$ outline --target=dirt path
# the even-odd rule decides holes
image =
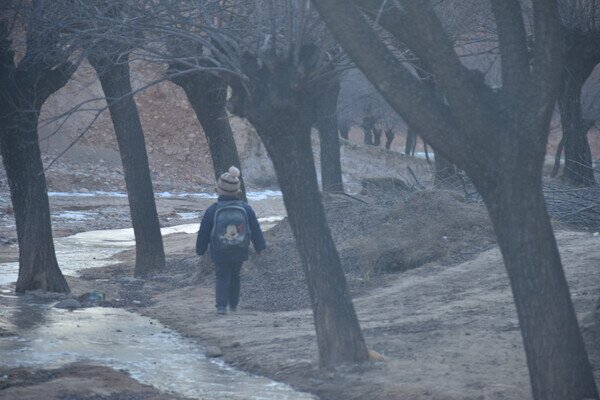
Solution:
[[[325,399],[505,399],[530,399],[529,383],[517,320],[499,250],[493,249],[482,253],[472,261],[449,267],[432,264],[394,276],[390,275],[388,284],[354,301],[369,347],[384,355],[385,361],[324,374],[316,369],[316,345],[310,310],[268,313],[243,311],[218,318],[214,312],[212,287],[191,286],[161,293],[152,290],[154,284],[146,283],[148,293],[153,293],[153,304],[139,309],[141,313],[155,318],[185,334],[221,348],[227,361],[241,368],[287,382],[302,390],[317,393]],[[589,234],[560,231],[557,235],[573,297],[580,319],[592,309],[600,294],[600,270],[597,266],[600,259],[600,239]],[[596,374],[600,378],[600,365],[596,365]]]

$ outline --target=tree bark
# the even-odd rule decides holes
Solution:
[[[528,169],[523,165],[501,181],[495,190],[482,192],[491,217],[511,284],[525,348],[534,398],[539,399],[598,399],[598,394],[568,289],[556,243],[543,197],[541,173],[534,177],[522,172]]]
[[[344,192],[340,154],[340,144],[337,123],[337,103],[340,87],[338,82],[329,86],[319,98],[317,108],[316,126],[319,132],[320,140],[320,151],[321,171],[322,187],[325,192]]]
[[[367,126],[363,125],[364,135],[364,144],[367,145],[373,145],[373,137],[372,128]]]
[[[389,150],[391,149],[391,145],[393,141],[395,136],[395,132],[391,129],[386,129],[385,132],[386,141],[385,146],[386,149]]]
[[[227,85],[221,79],[207,73],[197,72],[190,73],[169,79],[183,89],[202,127],[208,143],[213,166],[214,174],[216,180],[232,166],[236,166],[242,171],[241,165],[234,138],[226,110]],[[242,197],[246,201],[246,191],[242,173],[240,177]],[[179,67],[171,67],[175,69]]]
[[[375,128],[373,130],[373,145],[377,147],[379,147],[381,144],[381,138],[383,133],[381,129]]]
[[[21,108],[24,104],[19,101],[19,110],[2,101],[0,142],[0,148],[4,166],[8,179],[16,224],[19,249],[19,273],[15,291],[38,290],[56,292],[70,292],[69,287],[58,266],[53,241],[48,197],[45,176],[39,147],[37,127],[38,123],[39,109]],[[26,94],[21,90],[21,96],[33,95],[26,103],[32,104],[36,94],[31,92]]]
[[[347,121],[342,120],[338,117],[338,122],[339,132],[341,137],[347,140],[349,139],[349,133],[351,126]]]
[[[565,139],[563,134],[563,136],[558,145],[556,150],[554,164],[553,168],[551,172],[551,177],[553,178],[557,176],[560,169],[561,161],[561,157],[563,152]]]
[[[594,68],[595,63],[586,66],[581,65],[582,61],[576,59],[566,60],[563,84],[559,99],[559,105],[563,132],[565,160],[563,174],[565,178],[576,185],[585,186],[591,186],[596,183],[593,170],[591,152],[587,136],[589,126],[583,118],[581,104],[581,89]]]
[[[257,132],[262,139],[271,158],[275,169],[307,282],[314,316],[321,366],[327,368],[346,363],[365,361],[368,357],[367,350],[351,299],[347,289],[347,284],[340,260],[327,223],[318,187],[310,140],[311,124],[288,115],[281,115],[279,120],[267,125],[259,124],[255,125]]]
[[[407,132],[407,136],[405,144],[405,155],[414,156],[416,148],[417,140],[417,135],[413,128],[408,127]]]
[[[108,56],[90,57],[89,61],[97,73],[109,107],[123,166],[132,222],[136,245],[136,259],[134,275],[140,277],[165,268],[165,257],[159,221],[157,213],[143,131],[135,101],[132,94],[128,60],[128,54],[124,53],[119,58]]]

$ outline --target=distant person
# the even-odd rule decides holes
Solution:
[[[248,260],[250,240],[258,256],[266,247],[265,240],[254,210],[246,203],[239,199],[240,190],[239,169],[233,166],[228,171],[222,174],[218,180],[216,191],[219,196],[217,203],[212,204],[206,211],[202,219],[196,245],[196,251],[199,256],[204,255],[210,244],[210,254],[215,266],[216,282],[216,303],[217,313],[221,315],[226,314],[228,305],[230,311],[235,312],[239,303],[240,291],[240,273],[243,262]]]

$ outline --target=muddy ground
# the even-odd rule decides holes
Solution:
[[[78,400],[82,399],[91,400],[184,400],[184,398],[171,393],[163,393],[150,386],[141,384],[133,379],[125,372],[106,367],[82,363],[76,363],[57,369],[40,369],[22,368],[6,369],[0,368],[0,400],[41,400]]]

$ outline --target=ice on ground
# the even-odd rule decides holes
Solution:
[[[122,192],[97,191],[83,192],[77,192],[48,192],[49,197],[117,197],[122,198],[127,197],[127,194]],[[218,197],[216,193],[198,192],[184,192],[176,193],[166,191],[154,193],[156,198],[189,198],[191,197],[196,198],[215,199]],[[262,191],[251,191],[247,192],[248,199],[254,201],[275,197],[281,197],[282,195],[281,191],[273,190],[266,190]]]
[[[98,213],[92,212],[70,211],[66,210],[58,213],[53,214],[53,218],[54,217],[70,220],[79,221],[90,220],[94,219],[97,214]]]
[[[0,337],[0,365],[11,368],[21,366],[48,368],[59,367],[73,362],[88,361],[118,369],[125,369],[134,379],[164,391],[172,391],[191,398],[217,400],[268,399],[313,399],[311,395],[294,391],[291,387],[262,377],[250,375],[227,366],[222,362],[209,359],[204,355],[204,349],[195,342],[171,330],[157,321],[122,309],[95,307],[73,311],[59,310],[48,304],[35,304],[27,299],[8,295],[0,295],[0,326],[8,324],[8,330],[18,332],[15,336]]]
[[[127,197],[126,193],[117,192],[99,191],[91,191],[89,192],[48,192],[48,197]]]
[[[133,227],[124,229],[98,230],[82,232],[69,236],[55,239],[55,249],[60,269],[65,275],[78,276],[81,269],[107,266],[117,263],[113,258],[117,253],[135,247],[135,239]],[[18,263],[2,263],[0,267],[0,285],[8,284],[16,281],[18,276]],[[200,223],[191,223],[161,228],[161,232],[163,236],[177,233],[194,234],[198,232]],[[272,227],[285,216],[270,216],[258,219],[264,232]]]
[[[181,219],[199,219],[202,215],[202,213],[198,212],[176,212],[176,215]]]

